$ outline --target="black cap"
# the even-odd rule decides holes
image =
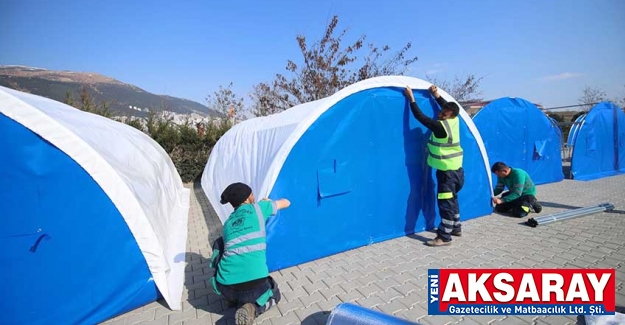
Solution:
[[[252,193],[252,189],[247,185],[243,183],[238,182],[229,185],[222,193],[220,203],[225,204],[230,203],[233,207],[237,207],[241,205]]]

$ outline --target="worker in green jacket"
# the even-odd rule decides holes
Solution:
[[[235,313],[235,321],[237,325],[253,324],[255,318],[269,309],[280,301],[281,295],[277,285],[269,274],[266,259],[266,223],[269,217],[277,214],[279,210],[289,207],[291,203],[285,199],[273,201],[266,198],[257,203],[250,187],[243,183],[232,183],[222,193],[220,203],[225,204],[229,203],[233,206],[234,210],[223,225],[223,237],[216,240],[210,264],[215,270],[215,274],[210,280],[214,291],[218,294],[223,296],[228,304],[238,307]]]
[[[501,162],[496,162],[492,167],[492,172],[497,175],[498,181],[494,191],[494,195],[492,200],[495,205],[495,211],[502,213],[510,213],[514,216],[519,218],[527,216],[532,209],[534,212],[539,213],[542,211],[542,206],[535,197],[536,193],[535,185],[528,173],[520,168],[512,168]],[[504,190],[505,187],[509,190],[498,197]]]

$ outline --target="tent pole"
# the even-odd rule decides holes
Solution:
[[[574,210],[557,213],[535,218],[529,218],[526,222],[526,224],[532,227],[536,227],[542,225],[558,221],[567,220],[583,216],[589,215],[606,211],[610,211],[614,209],[613,205],[609,203],[603,203],[598,205],[594,206],[576,209]]]

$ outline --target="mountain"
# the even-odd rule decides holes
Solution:
[[[190,114],[194,113],[204,116],[221,116],[222,114],[199,103],[190,100],[164,95],[157,95],[146,91],[136,86],[124,83],[115,79],[95,73],[63,71],[57,71],[21,66],[0,66],[0,85],[17,90],[34,94],[64,102],[69,91],[75,100],[79,100],[81,87],[85,87],[86,91],[99,103],[106,100],[110,105],[110,109],[117,115],[146,116],[148,110],[164,110],[181,114]]]

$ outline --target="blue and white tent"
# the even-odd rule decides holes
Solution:
[[[473,120],[481,135],[485,144],[490,162],[502,161],[513,167],[517,167],[526,170],[536,184],[542,184],[560,181],[564,179],[561,154],[561,139],[559,133],[559,127],[555,126],[551,121],[540,109],[530,102],[521,98],[514,98],[506,97],[495,100],[484,107],[474,116]]]
[[[232,182],[245,182],[251,186],[257,198],[288,198],[292,205],[268,222],[268,263],[271,270],[281,269],[365,245],[432,228],[438,225],[435,179],[433,172],[426,164],[429,131],[414,118],[402,92],[407,85],[414,90],[415,98],[425,114],[434,117],[440,107],[426,89],[432,84],[419,79],[399,76],[373,78],[356,83],[326,98],[296,106],[278,114],[248,120],[236,125],[219,140],[209,158],[201,180],[202,187],[222,222],[229,217],[233,207],[220,204],[220,193]],[[466,220],[492,213],[491,199],[492,189],[489,164],[481,138],[467,113],[461,109],[461,139],[464,152],[465,185],[459,195],[461,220]],[[442,90],[441,95],[449,101],[455,101]]]
[[[619,107],[609,102],[603,102],[596,105],[586,114],[579,117],[582,121],[571,138],[573,142],[573,148],[571,164],[571,172],[574,179],[579,180],[591,180],[618,174],[625,172],[625,115]]]
[[[94,114],[84,112],[59,102],[0,86],[0,221],[0,275],[2,290],[0,302],[1,324],[94,324],[163,297],[171,309],[180,309],[184,273],[189,196],[172,162],[162,148],[144,133],[129,126]]]

